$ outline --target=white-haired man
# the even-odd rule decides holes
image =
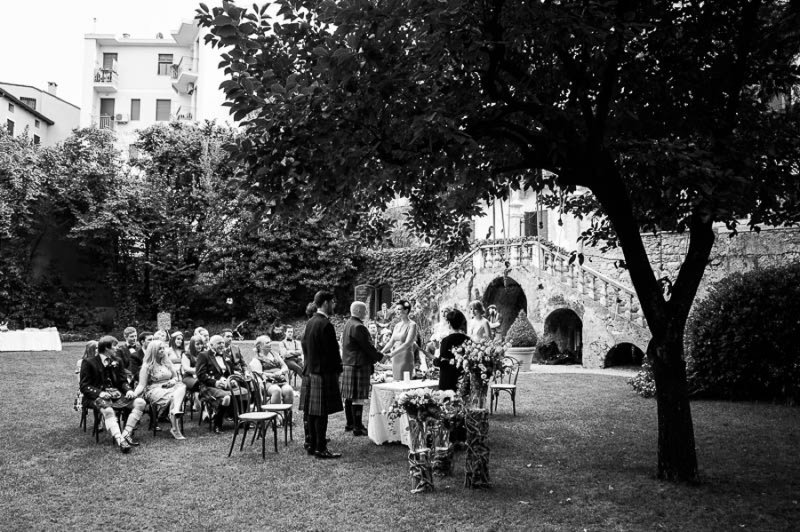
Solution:
[[[366,303],[356,301],[351,304],[350,310],[351,316],[345,325],[342,338],[342,357],[343,371],[341,381],[341,394],[344,401],[346,420],[345,431],[352,430],[354,436],[362,436],[368,433],[362,422],[363,407],[369,397],[370,385],[370,377],[374,370],[374,364],[380,361],[383,355],[374,347],[372,337],[363,322],[367,313]]]
[[[213,402],[215,408],[214,433],[222,433],[222,424],[226,411],[229,407],[231,399],[230,386],[228,380],[235,370],[230,363],[230,357],[226,357],[224,340],[222,336],[215,335],[210,337],[210,349],[201,353],[197,359],[196,374],[200,384],[200,397],[205,400]]]

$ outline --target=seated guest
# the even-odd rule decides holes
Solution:
[[[160,341],[166,344],[168,341],[169,336],[167,331],[159,329],[153,335],[153,339],[159,341]]]
[[[180,372],[181,368],[184,349],[184,337],[182,332],[177,331],[171,335],[169,342],[168,356],[176,371]]]
[[[300,342],[294,338],[294,329],[290,324],[286,328],[284,339],[280,342],[281,352],[280,354],[289,369],[298,375],[302,375],[304,362],[303,357],[302,347]]]
[[[288,367],[281,357],[271,349],[271,339],[265,335],[261,335],[255,341],[255,345],[254,349],[256,356],[250,361],[250,367],[253,372],[260,374],[264,377],[268,384],[267,393],[270,399],[268,403],[275,404],[292,404],[294,400],[294,390],[288,383]]]
[[[183,413],[182,409],[186,388],[170,361],[166,352],[166,344],[158,339],[149,343],[140,372],[137,387],[133,393],[138,396],[144,392],[144,397],[151,405],[155,405],[159,411],[165,408],[169,408],[169,417],[172,427],[170,431],[174,438],[178,440],[185,439],[180,430],[180,426],[177,417]]]
[[[98,352],[96,356],[85,361],[82,365],[80,377],[80,389],[84,397],[84,406],[98,408],[105,421],[105,425],[123,453],[129,453],[132,446],[140,445],[131,436],[142,416],[146,404],[144,400],[136,397],[135,393],[131,390],[125,377],[121,363],[113,354],[117,340],[110,336],[104,336],[98,343]],[[121,433],[115,410],[120,409],[130,410],[125,428]]]
[[[246,363],[239,347],[233,344],[233,333],[232,329],[223,329],[221,335],[224,340],[226,357],[230,358],[232,366],[237,373],[244,377],[248,373],[249,369]]]
[[[225,416],[230,407],[231,396],[229,378],[234,372],[228,361],[224,359],[225,351],[224,340],[220,335],[215,335],[210,338],[210,345],[211,349],[200,353],[197,359],[197,377],[200,383],[200,396],[202,400],[212,403],[214,414],[214,433],[222,433],[222,424]]]
[[[203,339],[206,346],[210,346],[210,339],[208,330],[202,327],[196,327],[192,336],[201,336]]]
[[[196,372],[197,360],[201,352],[205,351],[205,344],[202,336],[194,336],[190,338],[188,350],[183,350],[181,365],[183,377],[183,382],[186,386],[188,392],[199,391],[199,383]]]
[[[83,361],[96,357],[98,342],[93,340],[86,343],[84,354],[81,359],[77,361],[77,366],[74,373],[79,375],[82,367]],[[75,411],[79,411],[82,409],[83,401],[83,396],[79,389],[73,404]]]
[[[117,356],[126,370],[130,365],[130,357],[135,354],[139,346],[137,339],[137,330],[133,327],[126,327],[123,332],[124,343],[119,344],[116,351]]]
[[[457,387],[460,371],[455,364],[455,355],[453,350],[461,345],[470,338],[466,335],[467,323],[466,318],[462,312],[458,310],[449,310],[445,316],[445,321],[448,325],[449,333],[441,341],[439,355],[433,360],[433,364],[440,368],[439,389],[457,391]]]
[[[154,336],[152,332],[144,331],[138,335],[138,340],[139,346],[133,355],[130,356],[130,361],[127,369],[132,375],[132,382],[136,383],[138,380],[146,349],[151,341],[152,341]]]

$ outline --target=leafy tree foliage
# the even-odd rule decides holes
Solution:
[[[226,49],[223,62],[228,78],[223,84],[234,117],[246,128],[232,154],[248,173],[245,186],[287,210],[304,213],[320,208],[345,216],[369,206],[383,206],[395,195],[410,197],[414,225],[436,239],[477,213],[478,201],[506,196],[511,187],[556,188],[570,194],[582,186],[592,194],[570,205],[596,222],[584,237],[593,243],[614,239],[621,247],[653,337],[647,353],[654,370],[659,411],[658,472],[660,478],[694,480],[698,474],[683,358],[683,332],[714,239],[713,222],[735,223],[744,216],[750,225],[792,223],[800,219],[798,167],[798,106],[775,110],[770,104],[798,81],[798,68],[791,63],[799,49],[798,2],[745,0],[693,2],[458,0],[371,1],[365,0],[277,0],[277,18],[264,7],[243,8],[227,1],[212,10],[201,4],[197,19],[210,31],[205,40]],[[691,232],[687,256],[667,300],[652,270],[639,232],[658,228]]]

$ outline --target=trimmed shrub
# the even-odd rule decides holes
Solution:
[[[739,400],[759,400],[796,402],[800,397],[800,280],[800,263],[787,266],[733,274],[715,283],[705,298],[697,303],[687,325],[686,344],[687,378],[692,395]]]
[[[635,392],[645,398],[651,398],[655,396],[655,383],[651,367],[647,359],[645,358],[640,369],[635,376],[628,380],[628,384],[633,388]]]
[[[534,329],[528,319],[524,310],[521,309],[516,319],[507,332],[504,340],[513,347],[532,347],[536,346],[538,338]]]

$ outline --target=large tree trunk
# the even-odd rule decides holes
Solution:
[[[659,479],[671,481],[682,481],[693,482],[697,480],[698,468],[692,419],[688,395],[685,365],[683,354],[682,341],[663,342],[653,339],[649,345],[647,354],[652,366],[656,385],[656,391],[658,426],[658,452],[657,475]]]

